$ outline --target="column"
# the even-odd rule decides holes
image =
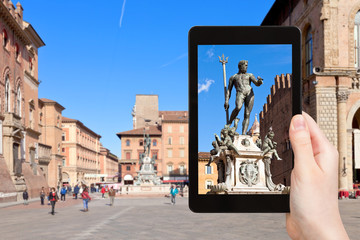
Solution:
[[[352,168],[348,166],[348,161],[351,165],[351,159],[347,159],[347,140],[346,117],[346,104],[348,97],[349,93],[344,89],[338,89],[337,94],[337,107],[338,137],[338,141],[339,163],[339,190],[341,191],[348,192],[348,178],[347,176],[349,171],[352,171]]]

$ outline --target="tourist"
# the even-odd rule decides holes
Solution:
[[[26,188],[23,193],[23,197],[24,203],[22,204],[27,205],[28,205],[28,200],[29,196]]]
[[[174,205],[175,203],[176,194],[178,194],[178,190],[175,185],[172,185],[170,190],[171,204]]]
[[[77,194],[78,196],[79,192],[80,189],[78,185],[77,184],[74,188],[74,198],[77,199]]]
[[[103,198],[105,198],[105,193],[106,191],[103,185],[101,189],[102,197]]]
[[[114,190],[113,186],[112,186],[109,191],[110,205],[111,206],[113,206],[114,202],[114,199],[116,195],[116,191]]]
[[[304,113],[301,115],[297,115],[293,117],[290,125],[289,134],[294,154],[294,167],[291,174],[290,203],[290,213],[286,213],[286,226],[289,236],[293,239],[349,239],[342,222],[339,211],[338,202],[338,153],[336,149],[328,140],[321,131],[314,120],[308,114]]]
[[[55,213],[55,205],[58,200],[58,196],[56,191],[54,187],[52,189],[51,187],[51,192],[49,194],[49,200],[51,204],[52,209],[51,214],[54,215]]]
[[[89,196],[87,187],[85,187],[81,195],[83,200],[84,210],[84,212],[90,211],[88,209],[88,203],[91,199],[91,197]]]
[[[40,193],[41,206],[42,205],[44,205],[44,201],[46,194],[43,186]]]
[[[64,184],[60,192],[61,194],[61,201],[65,201],[65,197],[67,192],[67,190],[65,186]]]

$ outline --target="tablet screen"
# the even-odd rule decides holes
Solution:
[[[229,45],[198,45],[197,58],[198,62],[198,194],[288,194],[292,164],[292,153],[288,130],[292,114],[291,86],[292,72],[292,44],[231,44]]]

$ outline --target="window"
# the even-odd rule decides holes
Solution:
[[[152,158],[156,160],[158,159],[158,151],[152,151]]]
[[[62,148],[62,152],[65,152],[65,148]]]
[[[34,109],[30,108],[29,117],[29,122],[30,128],[33,128],[33,110]]]
[[[130,146],[130,140],[126,140],[126,146]]]
[[[168,144],[171,145],[172,145],[172,137],[169,137],[168,140]]]
[[[10,112],[10,86],[9,75],[6,75],[5,82],[5,112]]]
[[[20,86],[18,86],[17,92],[16,107],[17,115],[21,117],[21,95]]]
[[[154,165],[154,170],[157,171],[157,167],[158,166]]]
[[[44,113],[40,112],[39,117],[39,123],[42,124],[43,114]]]
[[[184,174],[185,172],[185,165],[180,165],[179,170],[180,174]]]
[[[212,166],[205,166],[205,174],[212,174]]]
[[[172,126],[168,126],[168,133],[172,133]]]
[[[33,68],[33,60],[30,56],[29,58],[29,70],[31,71]]]
[[[143,140],[140,140],[139,142],[139,146],[143,146]]]
[[[184,137],[180,137],[180,145],[184,145]]]
[[[60,153],[60,144],[58,144],[58,153]]]
[[[66,139],[65,133],[62,133],[62,141],[65,141]]]
[[[168,157],[171,158],[172,158],[172,149],[168,149],[167,151],[168,153]]]
[[[205,183],[205,187],[206,189],[210,189],[210,186],[213,185],[213,181],[211,180],[207,180]]]
[[[3,47],[6,47],[8,42],[8,36],[6,30],[3,30],[3,34],[2,32],[3,38]]]
[[[167,170],[168,174],[171,174],[173,170],[173,165],[167,165]]]
[[[62,161],[62,166],[65,166],[66,164],[66,160],[64,158]]]
[[[313,48],[313,41],[311,31],[311,27],[309,27],[306,34],[305,47],[305,59],[306,73],[306,77],[310,76],[313,72],[313,52],[312,54]]]
[[[179,152],[179,157],[183,158],[184,156],[185,149],[184,151],[184,149],[180,149]]]
[[[179,131],[181,132],[179,133],[184,133],[184,127],[185,126],[181,125]]]
[[[15,45],[15,59],[18,60],[19,60],[20,50],[20,49],[17,43]]]
[[[153,140],[153,146],[157,146],[157,140]]]
[[[360,11],[357,13],[355,17],[354,34],[355,52],[355,66],[356,68],[360,68],[360,42],[359,44],[360,38]]]
[[[131,170],[131,166],[126,166],[126,170],[129,171]]]
[[[130,152],[126,152],[126,158],[127,160],[131,159],[131,153]]]

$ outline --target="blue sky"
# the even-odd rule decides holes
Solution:
[[[211,46],[203,45],[198,47],[198,100],[199,106],[198,119],[199,123],[198,127],[199,137],[199,151],[208,151],[213,148],[211,142],[215,140],[214,135],[216,132],[220,137],[220,132],[226,123],[226,114],[224,108],[224,92],[223,69],[218,57],[223,55],[229,59],[226,65],[226,84],[228,88],[229,78],[238,72],[238,62],[241,60],[248,60],[248,68],[247,72],[254,74],[255,78],[259,76],[264,79],[262,86],[256,86],[252,83],[251,85],[255,96],[254,105],[251,113],[249,129],[251,127],[257,113],[259,118],[259,114],[263,109],[263,104],[266,103],[266,98],[270,93],[270,88],[274,83],[274,79],[276,75],[291,73],[292,69],[292,50],[291,45],[221,45]],[[236,91],[233,86],[231,97],[229,101],[229,118],[235,106]],[[238,116],[240,120],[237,131],[241,134],[242,130],[242,124],[244,113],[244,108],[243,106]]]
[[[32,24],[46,45],[39,49],[39,97],[55,100],[66,108],[63,112],[64,116],[80,120],[88,127],[102,136],[101,142],[115,154],[121,156],[121,144],[115,133],[132,129],[131,111],[134,104],[136,94],[159,94],[159,110],[188,110],[188,72],[187,63],[188,31],[194,25],[260,25],[274,1],[263,0],[243,1],[236,0],[218,1],[213,0],[203,1],[186,0],[180,1],[158,0],[150,0],[76,1],[56,1],[20,0],[24,10],[24,20]]]

